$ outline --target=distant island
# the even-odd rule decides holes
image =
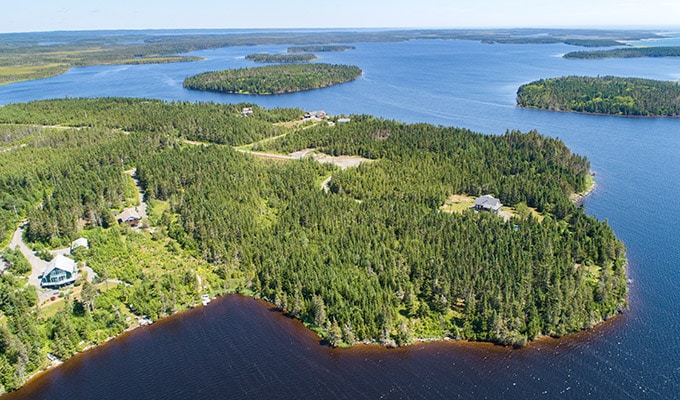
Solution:
[[[6,247],[0,280],[0,389],[11,390],[56,358],[62,360],[132,328],[152,322],[231,291],[267,299],[278,309],[302,321],[332,347],[358,344],[406,345],[418,339],[466,339],[520,346],[542,335],[558,336],[586,329],[626,308],[625,249],[608,224],[588,215],[568,195],[589,190],[589,160],[571,153],[563,142],[534,132],[487,135],[460,128],[396,122],[359,114],[330,123],[332,119],[301,120],[304,110],[289,108],[266,110],[254,104],[172,103],[149,99],[103,98],[50,100],[0,106],[0,185],[7,207],[0,207],[0,243],[23,240],[45,258],[57,249],[71,250],[69,271],[82,270],[75,282],[66,282],[57,296],[27,279],[40,272],[30,251]],[[296,153],[360,160],[361,167],[338,166]],[[146,208],[146,216],[127,217],[135,206]]]
[[[680,46],[661,46],[657,47],[644,47],[622,48],[607,50],[580,51],[567,53],[562,56],[568,59],[586,59],[590,60],[595,59],[618,58],[631,58],[654,57],[680,57]]]
[[[276,65],[252,68],[234,69],[202,73],[185,79],[183,84],[185,88],[194,90],[209,91],[231,94],[257,94],[262,95],[281,94],[322,88],[350,81],[359,77],[362,72],[357,66],[338,65],[319,63],[313,64]]]
[[[611,76],[599,77],[586,77],[570,76],[535,81],[521,86],[517,93],[517,104],[522,107],[534,108],[559,111],[568,111],[615,115],[658,117],[676,117],[680,115],[680,87],[677,82],[661,81],[637,78],[624,78]]]
[[[305,46],[294,46],[288,47],[287,51],[290,53],[312,52],[339,52],[356,49],[356,46],[334,45],[309,45]]]
[[[486,39],[482,40],[483,43],[492,44],[498,43],[499,44],[549,44],[562,43],[575,46],[588,47],[606,47],[619,46],[623,45],[620,41],[612,39],[597,39],[599,38],[588,39],[568,38],[556,36],[547,36],[543,37],[515,37]]]
[[[281,54],[259,53],[254,54],[248,54],[245,58],[252,61],[260,63],[300,63],[309,62],[317,59],[318,57],[316,55],[309,53]]]

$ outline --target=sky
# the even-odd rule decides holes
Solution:
[[[269,28],[510,28],[514,27],[641,28],[676,28],[680,26],[680,0],[406,0],[342,0],[334,2],[315,0],[41,0],[4,1],[0,13],[0,33],[65,30],[140,29],[192,29],[197,28],[220,29]]]

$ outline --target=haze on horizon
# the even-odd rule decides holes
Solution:
[[[190,2],[177,0],[119,0],[115,1],[69,0],[27,0],[4,4],[0,20],[0,33],[88,30],[149,29],[237,29],[260,28],[531,28],[624,28],[671,29],[680,27],[680,3],[676,0],[573,0],[565,2],[551,2],[543,0],[478,0],[473,2],[456,0],[422,0],[418,2],[407,0],[379,0],[371,1],[351,0],[329,3],[307,0],[262,0],[256,3],[232,0],[195,0]]]

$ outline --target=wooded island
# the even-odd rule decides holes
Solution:
[[[40,290],[26,283],[27,266],[20,253],[9,248],[4,258],[12,262],[0,279],[0,384],[6,391],[21,385],[27,376],[45,365],[48,352],[64,360],[87,346],[98,344],[147,318],[152,321],[199,303],[202,296],[236,291],[264,298],[317,331],[331,345],[351,345],[362,340],[404,345],[416,338],[456,338],[520,345],[542,335],[561,335],[586,329],[626,307],[625,249],[606,222],[597,221],[569,199],[569,195],[586,189],[589,161],[571,153],[561,141],[533,133],[510,131],[500,136],[478,134],[465,129],[409,124],[357,115],[333,125],[323,121],[294,124],[304,112],[297,109],[264,109],[250,104],[224,105],[120,98],[51,100],[0,106],[0,228],[0,242],[5,243],[21,219],[26,219],[25,240],[38,251],[60,248],[83,236],[89,241],[89,249],[76,250],[72,257],[97,275],[92,282],[84,278],[61,290],[58,298],[42,300]],[[441,209],[451,196],[472,198],[490,193],[510,208],[505,215],[465,208],[451,213]],[[308,158],[283,161],[285,153],[308,149],[329,155],[359,156],[371,160],[356,167],[343,169]],[[121,210],[139,203],[132,174],[143,189],[149,215],[137,228],[115,218]],[[282,155],[275,159],[248,154],[253,147]]]
[[[617,115],[657,117],[661,116],[670,117],[676,117],[680,115],[680,86],[676,82],[652,80],[637,78],[623,78],[610,76],[600,77],[583,77],[571,76],[567,77],[538,80],[521,86],[517,93],[517,104],[522,107],[536,108],[559,111],[569,111]]]
[[[256,94],[263,95],[280,94],[317,89],[347,82],[358,78],[362,72],[358,67],[352,66],[317,63],[313,64],[278,65],[250,68],[231,69],[227,70],[202,73],[185,79],[183,84],[185,88],[196,90],[209,91],[230,94]]]
[[[281,54],[257,53],[255,54],[248,54],[245,58],[252,61],[260,63],[299,63],[308,62],[318,59],[314,54],[308,53]]]

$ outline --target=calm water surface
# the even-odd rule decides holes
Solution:
[[[266,304],[234,295],[131,333],[78,356],[7,397],[27,399],[214,398],[296,398],[317,396],[323,398],[537,398],[680,399],[680,201],[680,120],[593,116],[518,109],[513,105],[517,86],[536,79],[568,75],[615,75],[680,80],[680,59],[564,60],[559,55],[579,48],[563,45],[489,45],[468,41],[413,41],[401,43],[358,43],[354,51],[320,54],[323,62],[355,64],[365,72],[358,81],[317,91],[279,96],[234,96],[185,91],[181,80],[198,72],[254,65],[242,57],[253,52],[283,52],[286,46],[241,47],[195,52],[207,61],[177,64],[78,68],[58,77],[0,87],[0,104],[50,98],[104,96],[148,97],[172,100],[257,103],[265,107],[294,106],[310,110],[323,109],[332,114],[366,113],[409,122],[424,122],[465,128],[497,135],[509,129],[531,130],[563,139],[575,152],[588,156],[596,174],[597,190],[584,202],[589,213],[608,221],[628,247],[631,311],[591,331],[559,340],[545,339],[519,351],[494,346],[438,343],[393,350],[364,347],[338,351],[318,345],[318,339],[294,321],[270,310]]]

